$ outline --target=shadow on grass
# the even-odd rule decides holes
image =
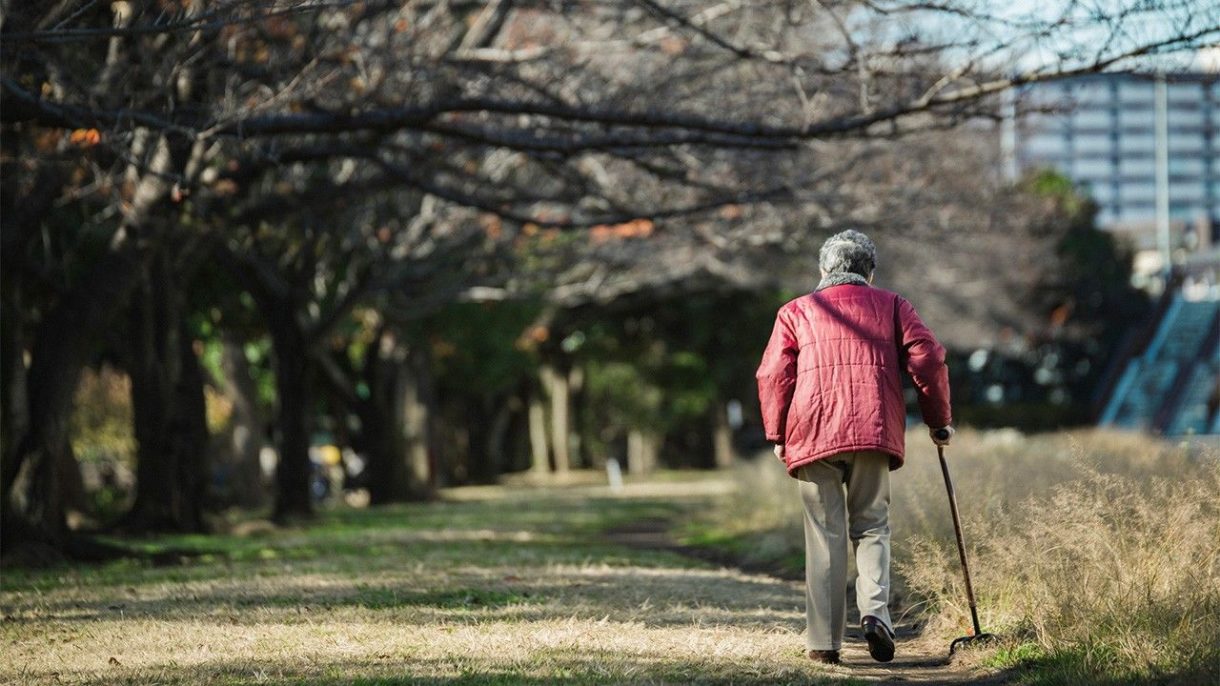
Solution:
[[[83,582],[95,587],[196,580],[209,574],[231,576],[228,565],[274,561],[317,562],[319,566],[389,568],[408,556],[414,560],[471,562],[461,549],[438,557],[437,547],[474,547],[482,558],[504,554],[519,562],[523,556],[510,550],[522,543],[533,544],[526,556],[539,552],[538,546],[550,546],[555,563],[621,554],[621,550],[600,540],[603,530],[643,517],[678,517],[690,504],[641,499],[637,500],[606,497],[580,497],[531,492],[513,493],[500,499],[479,501],[443,501],[354,509],[341,508],[322,512],[308,524],[287,527],[261,526],[248,528],[248,533],[212,534],[174,534],[128,537],[101,534],[77,536],[91,548],[91,555],[68,562],[23,565],[4,559],[5,591],[47,590]],[[666,556],[644,555],[642,562],[674,561]]]
[[[693,655],[665,657],[620,654],[608,651],[567,649],[540,649],[519,660],[499,660],[461,656],[414,659],[386,656],[368,660],[325,661],[324,657],[310,665],[269,662],[219,662],[186,667],[173,664],[152,665],[146,668],[114,670],[104,678],[86,677],[77,684],[143,683],[154,677],[158,684],[225,684],[256,683],[273,686],[292,684],[319,686],[347,685],[378,686],[418,685],[427,686],[480,686],[561,684],[575,686],[613,684],[631,685],[684,684],[714,686],[780,686],[790,684],[809,686],[862,686],[870,681],[854,677],[844,668],[828,668],[799,663],[759,667],[749,662]]]
[[[303,578],[288,576],[252,582],[243,579],[221,587],[181,589],[169,587],[155,597],[135,598],[119,594],[102,596],[94,600],[42,598],[38,615],[9,617],[8,622],[38,624],[53,616],[58,621],[103,621],[121,618],[196,623],[202,618],[222,624],[244,625],[293,621],[304,615],[323,620],[328,613],[348,609],[374,610],[378,619],[398,624],[424,626],[460,621],[495,622],[526,622],[567,619],[575,615],[639,622],[644,627],[701,626],[713,625],[752,629],[800,628],[799,595],[788,585],[765,577],[745,576],[713,569],[570,567],[520,577],[484,569],[423,579],[406,576],[392,582],[375,584],[337,577]]]

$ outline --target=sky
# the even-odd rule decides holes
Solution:
[[[1190,34],[1211,29],[1199,42],[1213,46],[1202,54],[1195,48],[1174,51],[1155,56],[1124,60],[1113,65],[1110,69],[1123,69],[1176,71],[1220,67],[1220,52],[1214,46],[1220,43],[1220,3],[1213,0],[1062,0],[1056,1],[1014,0],[949,0],[945,4],[970,10],[976,16],[985,16],[983,20],[956,18],[946,13],[909,15],[902,29],[924,34],[926,38],[946,40],[972,37],[978,44],[959,53],[962,60],[982,54],[987,55],[984,64],[999,71],[1041,71],[1075,67],[1127,51],[1136,46],[1161,41],[1176,35]],[[889,7],[906,4],[906,0],[886,3]]]

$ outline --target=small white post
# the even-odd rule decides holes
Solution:
[[[622,491],[623,487],[623,480],[622,471],[619,462],[614,458],[609,458],[606,462],[606,468],[609,486],[611,492],[617,493]]]

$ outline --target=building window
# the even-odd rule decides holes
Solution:
[[[1203,159],[1197,158],[1175,157],[1171,156],[1169,159],[1169,172],[1171,176],[1203,176],[1206,170],[1206,166]]]
[[[1155,199],[1155,184],[1147,182],[1128,182],[1122,184],[1120,188],[1120,196],[1124,204],[1128,204],[1134,202],[1153,202]]]
[[[1033,157],[1044,158],[1064,154],[1067,150],[1067,146],[1061,140],[1047,136],[1038,136],[1028,140],[1024,146],[1025,152]]]
[[[1125,131],[1134,130],[1152,131],[1155,125],[1155,112],[1150,109],[1125,109],[1120,112],[1119,121],[1119,127]]]
[[[1152,82],[1128,82],[1119,85],[1119,98],[1122,103],[1152,103],[1154,94]]]
[[[1189,152],[1202,151],[1205,146],[1201,135],[1197,133],[1182,133],[1170,131],[1168,138],[1168,147],[1171,152]]]
[[[1100,205],[1105,205],[1111,203],[1114,199],[1112,187],[1104,182],[1094,183],[1085,182],[1085,193]]]
[[[1115,174],[1115,169],[1110,163],[1109,158],[1077,159],[1073,166],[1073,174],[1082,179],[1096,180],[1097,179],[1107,179]]]
[[[1172,83],[1167,85],[1166,89],[1168,102],[1172,104],[1182,102],[1192,104],[1202,101],[1204,94],[1202,84],[1192,83]]]
[[[1100,130],[1104,131],[1109,129],[1111,125],[1111,120],[1110,113],[1105,110],[1100,110],[1090,109],[1076,112],[1072,119],[1072,123],[1075,128],[1080,129]]]
[[[1168,125],[1171,130],[1185,128],[1196,129],[1200,129],[1204,127],[1205,119],[1203,110],[1193,110],[1171,109],[1168,112]]]
[[[1074,150],[1078,153],[1103,153],[1108,154],[1111,148],[1112,143],[1108,136],[1097,135],[1082,135],[1075,138],[1073,142]]]
[[[1205,197],[1205,187],[1202,181],[1187,181],[1170,184],[1169,193],[1171,201],[1178,202],[1189,202],[1198,203]]]
[[[1125,158],[1120,161],[1118,168],[1120,175],[1124,177],[1151,177],[1155,175],[1156,169],[1155,160],[1150,158]]]

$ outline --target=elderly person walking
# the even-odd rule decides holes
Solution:
[[[888,608],[890,583],[889,472],[903,465],[906,415],[900,373],[906,374],[914,384],[923,420],[931,430],[933,442],[944,446],[952,436],[948,381],[944,350],[909,302],[897,294],[871,286],[876,264],[876,246],[864,233],[848,230],[828,238],[819,252],[821,280],[814,292],[787,303],[779,310],[773,332],[756,375],[766,436],[798,485],[805,511],[807,648],[810,659],[837,665],[846,624],[847,540],[855,547],[857,569],[856,598],[871,657],[884,663],[894,658],[893,630]],[[939,429],[948,429],[947,438],[937,439]]]

